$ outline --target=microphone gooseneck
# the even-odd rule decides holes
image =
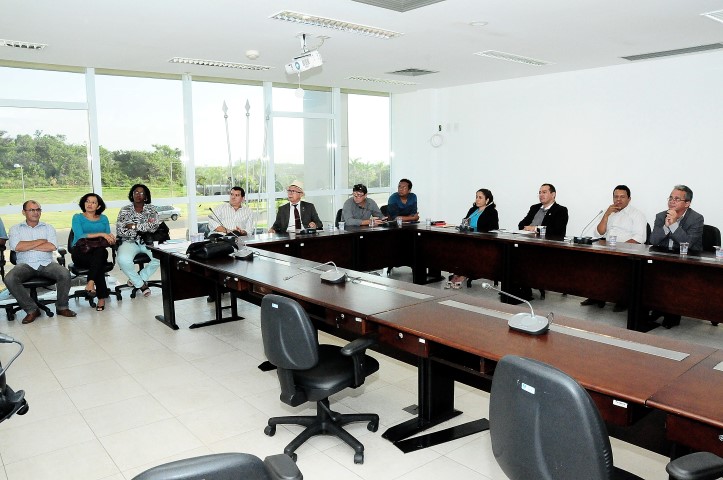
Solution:
[[[485,289],[489,289],[494,290],[500,293],[525,303],[530,308],[531,316],[533,317],[535,316],[534,311],[532,305],[528,301],[524,299],[503,291],[500,289],[496,288],[490,284],[485,281],[481,286]]]
[[[208,207],[208,209],[211,213],[216,221],[228,232],[232,232],[231,231],[229,228],[225,226],[221,220],[215,213],[211,207]]]
[[[581,232],[580,237],[582,237],[585,231],[597,218],[597,217],[603,213],[603,212],[602,208],[592,219],[583,229]]]

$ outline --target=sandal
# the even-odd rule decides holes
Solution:
[[[133,284],[132,280],[129,279],[127,282],[127,286],[133,288],[134,288],[134,284]]]
[[[462,282],[452,282],[452,289],[461,289],[462,287]]]
[[[104,311],[105,307],[105,301],[104,299],[100,299],[97,306],[96,307],[96,311]],[[102,306],[101,303],[99,302],[103,302]]]
[[[151,295],[151,291],[150,288],[147,283],[144,283],[140,290],[144,297],[147,297]]]

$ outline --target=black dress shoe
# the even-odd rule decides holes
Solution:
[[[667,329],[669,329],[680,324],[681,316],[679,315],[670,315],[666,314],[663,319],[662,326]]]
[[[622,312],[628,309],[628,306],[626,302],[619,302],[615,304],[613,308],[613,312]]]
[[[68,308],[64,309],[58,310],[56,312],[59,316],[68,317],[72,318],[77,316],[76,312],[73,311]]]
[[[598,308],[602,308],[604,307],[606,302],[599,300],[589,298],[579,303],[582,306],[587,306],[596,305],[600,307]]]

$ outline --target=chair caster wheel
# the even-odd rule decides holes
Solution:
[[[265,427],[264,432],[267,436],[274,436],[274,435],[276,431],[276,427],[271,425],[269,425]]]
[[[355,453],[354,458],[354,463],[357,464],[363,464],[364,462],[364,454],[362,453]]]
[[[8,314],[7,317],[8,321],[14,321],[15,319],[15,314]]]
[[[378,429],[378,422],[372,422],[374,421],[370,422],[369,422],[367,426],[367,429],[372,432],[376,432]]]

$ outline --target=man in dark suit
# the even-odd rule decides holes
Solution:
[[[668,199],[668,210],[660,212],[656,216],[653,229],[650,238],[650,244],[655,246],[679,250],[680,243],[687,242],[690,250],[703,250],[702,238],[704,222],[704,217],[689,207],[693,197],[692,189],[684,185],[675,185]],[[657,311],[651,311],[649,320],[653,322],[663,315],[662,325],[667,329],[679,325],[681,316]]]
[[[304,193],[302,183],[296,180],[287,188],[287,197],[290,202],[279,207],[275,221],[269,231],[270,233],[291,231],[308,228],[322,229],[323,225],[317,213],[314,204],[300,200]]]
[[[546,183],[540,187],[538,194],[540,203],[531,206],[529,211],[523,220],[518,224],[519,230],[536,231],[537,227],[542,226],[546,226],[546,235],[554,237],[564,237],[566,232],[566,228],[568,221],[568,212],[567,208],[555,202],[556,196],[556,189],[552,184]]]

